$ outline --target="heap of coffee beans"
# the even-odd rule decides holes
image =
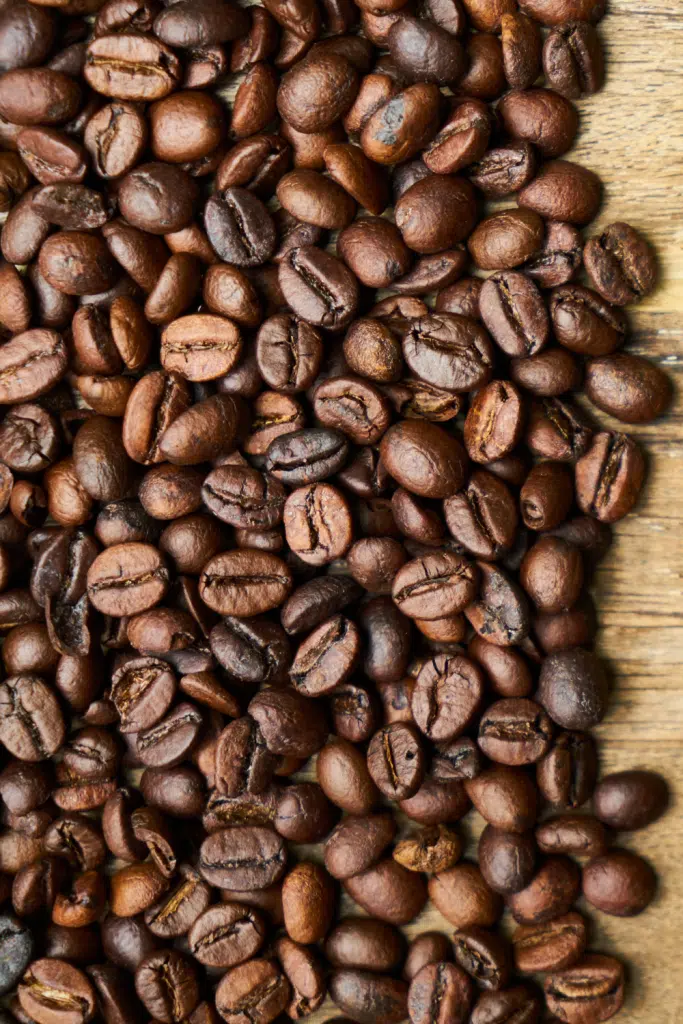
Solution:
[[[615,523],[635,507],[645,478],[645,455],[619,424],[651,421],[668,407],[671,386],[660,368],[621,350],[629,334],[624,307],[653,290],[657,264],[642,234],[624,222],[583,237],[602,200],[598,177],[565,157],[579,130],[574,99],[602,87],[601,0],[270,0],[250,8],[219,0],[2,0],[0,12],[0,208],[5,214],[0,271],[0,622],[4,676],[0,684],[0,1024],[260,1024],[307,1017],[326,1003],[361,1024],[535,1024],[543,1019],[582,1024],[608,1020],[623,1004],[623,963],[591,948],[579,897],[602,914],[636,915],[653,899],[656,878],[645,860],[613,844],[617,833],[648,826],[667,807],[667,784],[648,770],[623,771],[600,780],[591,729],[608,711],[608,675],[592,648],[597,622],[587,587]],[[444,926],[407,941],[401,930],[432,901]],[[468,860],[459,821],[473,809],[486,825]],[[570,394],[578,390],[617,423],[603,430]]]

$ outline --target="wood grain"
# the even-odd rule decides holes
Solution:
[[[671,781],[675,801],[665,818],[647,830],[624,838],[623,844],[647,857],[657,870],[661,886],[655,903],[642,915],[629,921],[589,911],[593,926],[591,947],[617,954],[628,964],[629,982],[626,1005],[618,1017],[620,1024],[678,1024],[683,1014],[683,993],[678,972],[683,963],[680,923],[683,919],[683,879],[680,871],[683,817],[675,792],[683,785],[683,678],[683,376],[683,4],[678,0],[610,0],[608,14],[599,27],[607,53],[608,80],[602,93],[579,102],[582,130],[570,157],[598,172],[605,185],[604,204],[595,228],[617,220],[626,220],[645,233],[659,253],[661,283],[653,296],[630,312],[633,337],[626,348],[655,360],[672,374],[677,389],[674,407],[662,421],[631,431],[642,440],[651,463],[646,491],[636,511],[616,526],[614,547],[596,575],[594,591],[601,627],[599,650],[610,661],[615,678],[611,710],[598,732],[604,771],[639,766],[661,771]],[[450,934],[453,928],[430,906],[406,931],[409,937],[431,928]],[[482,822],[473,811],[462,825],[473,853]],[[317,1024],[340,1014],[330,1000],[308,1021]],[[344,898],[341,913],[358,913],[358,908]]]

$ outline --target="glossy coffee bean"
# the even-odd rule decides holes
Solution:
[[[583,869],[582,882],[583,894],[589,903],[606,913],[617,916],[633,916],[640,913],[649,905],[655,895],[656,881],[654,872],[648,863],[630,851],[613,849],[591,860]]]
[[[565,1019],[576,1024],[587,1019],[588,1014],[607,1021],[622,1007],[624,996],[624,969],[620,962],[609,956],[598,954],[587,954],[575,965],[548,975],[544,983],[544,990],[549,1011],[561,1014]]]

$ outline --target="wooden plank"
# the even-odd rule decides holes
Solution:
[[[597,732],[604,771],[644,765],[665,773],[675,791],[683,782],[683,682],[680,671],[683,658],[683,330],[683,7],[679,0],[610,0],[608,14],[599,27],[607,52],[608,80],[602,93],[579,102],[582,132],[570,157],[598,172],[606,185],[601,215],[587,234],[614,220],[627,220],[646,234],[658,252],[662,282],[652,297],[630,312],[632,335],[628,350],[648,356],[672,373],[678,390],[674,407],[662,421],[632,430],[645,446],[651,463],[647,490],[636,512],[615,527],[615,543],[596,575],[594,591],[601,628],[599,649],[610,662],[615,676],[611,711]],[[649,829],[625,838],[623,844],[649,858],[660,876],[660,895],[642,917],[621,920],[589,911],[593,926],[591,948],[612,952],[627,961],[630,978],[626,1006],[617,1019],[622,1024],[677,1024],[683,1013],[683,991],[676,971],[682,962],[679,928],[683,915],[683,883],[680,870],[683,818],[678,801],[664,818]],[[426,929],[453,930],[431,906],[405,930],[410,937]],[[461,825],[473,855],[482,823],[474,812]],[[330,1000],[309,1021],[316,1024],[340,1014]],[[344,897],[341,913],[359,913],[358,908]]]

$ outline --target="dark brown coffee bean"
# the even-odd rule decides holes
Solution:
[[[461,43],[448,31],[432,22],[402,15],[389,30],[387,41],[389,51],[400,72],[410,81],[433,82],[442,85],[450,84],[460,79],[465,69],[465,55]]]
[[[279,690],[271,689],[263,690],[252,699],[248,708],[248,713],[257,720],[271,752],[282,755],[306,758],[319,750],[325,742],[328,732],[326,717],[320,704],[310,700],[297,693],[294,689]]]
[[[319,753],[316,769],[318,782],[330,801],[349,813],[357,815],[367,815],[378,801],[379,793],[369,773],[364,754],[350,742],[336,737],[327,743]]]
[[[563,96],[547,89],[526,89],[522,91],[511,91],[501,101],[497,109],[500,114],[505,131],[513,138],[534,144],[545,158],[554,158],[562,155],[570,149],[578,129],[578,114],[572,103]]]
[[[407,986],[405,982],[383,975],[349,968],[335,970],[329,980],[329,994],[333,1001],[342,1011],[361,1024],[372,1024],[375,1020],[384,1024],[396,1024],[407,1016]]]
[[[436,742],[450,740],[465,730],[479,706],[483,693],[483,675],[477,665],[460,655],[439,654],[426,663],[419,673],[412,699],[413,716],[420,730]]]
[[[276,240],[275,225],[267,210],[260,200],[247,190],[239,188],[228,188],[210,198],[206,206],[205,215],[206,229],[211,244],[222,259],[241,267],[253,267],[264,263],[274,252]]]
[[[0,114],[7,120],[20,125],[48,124],[59,124],[69,120],[76,114],[81,100],[81,88],[74,79],[59,71],[54,71],[47,68],[16,68],[5,73],[0,84]]]
[[[388,471],[399,484],[407,490],[422,497],[435,498],[447,497],[459,490],[462,485],[465,471],[465,453],[459,441],[437,425],[423,421],[405,420],[389,429],[383,437],[380,450],[382,459]]]
[[[534,83],[541,69],[541,56],[542,38],[536,23],[521,13],[504,13],[501,18],[501,41],[503,53],[503,62],[506,79],[512,89],[527,89]]]
[[[118,190],[119,205],[122,213],[132,226],[156,235],[177,231],[187,226],[192,219],[197,197],[197,187],[187,173],[174,165],[158,162],[153,162],[139,166],[124,177]]]
[[[476,266],[484,270],[507,270],[519,265],[529,258],[541,245],[544,233],[543,220],[531,209],[516,210],[512,209],[498,214],[493,214],[480,222],[468,239],[468,248]]]
[[[650,903],[654,897],[656,888],[656,878],[653,870],[647,862],[630,851],[613,849],[591,860],[583,869],[582,882],[583,895],[591,905],[605,913],[620,917],[634,916],[642,912]]]
[[[605,852],[608,844],[607,831],[598,819],[588,815],[562,815],[547,820],[536,829],[536,838],[540,850],[545,853],[567,854],[579,857],[595,857]]]
[[[55,289],[68,295],[84,295],[105,290],[114,284],[118,275],[115,264],[105,244],[98,236],[78,231],[61,231],[47,239],[41,247],[39,257],[39,268],[44,277]]]
[[[529,777],[520,771],[497,766],[486,769],[474,778],[465,782],[466,791],[475,807],[488,823],[499,829],[519,833],[525,832],[535,824],[537,805],[537,791]]]
[[[331,485],[320,483],[300,488],[291,493],[284,506],[284,524],[287,541],[290,547],[305,562],[312,565],[324,565],[343,555],[350,546],[352,539],[352,524],[348,504],[343,494]]]
[[[598,408],[624,422],[648,422],[660,415],[667,407],[671,399],[671,385],[669,379],[661,369],[643,358],[623,353],[616,353],[610,356],[590,360],[586,369],[585,391],[590,399]]]
[[[529,411],[529,418],[526,435],[526,443],[533,453],[543,458],[569,462],[574,462],[589,450],[593,432],[582,411],[567,398],[552,398],[532,401]]]
[[[87,50],[84,71],[84,78],[95,91],[119,100],[135,102],[157,100],[167,95],[177,86],[181,73],[180,62],[171,49],[150,35],[141,35],[124,33],[101,36],[91,41]]]
[[[548,288],[560,286],[570,281],[582,262],[582,240],[579,230],[570,224],[550,220],[546,225],[546,233],[542,248],[523,265],[524,272],[538,283],[540,287]]]
[[[535,212],[548,220],[565,221],[581,226],[586,224],[593,219],[599,208],[601,200],[601,185],[597,175],[585,168],[566,160],[552,160],[545,164],[535,178],[521,190],[518,196],[518,202],[521,207]]]
[[[544,983],[544,991],[548,1008],[551,1012],[563,1015],[567,1021],[579,1022],[587,1019],[587,1014],[607,1020],[621,1009],[624,997],[624,968],[615,958],[598,954],[587,954],[575,965],[547,976]]]
[[[553,397],[561,395],[570,390],[575,390],[580,386],[582,374],[580,365],[576,358],[566,349],[555,347],[528,357],[514,358],[510,365],[510,375],[514,382],[535,395],[542,397]]]
[[[580,889],[580,873],[577,865],[566,857],[552,856],[544,860],[533,879],[526,888],[507,898],[507,904],[517,922],[523,924],[535,924],[548,922],[568,912],[575,901]]]
[[[435,253],[450,248],[463,241],[475,223],[476,213],[473,188],[465,179],[439,174],[434,174],[420,180],[403,193],[395,206],[395,220],[406,244],[414,251],[423,254]]]
[[[286,857],[284,841],[271,829],[260,827],[236,827],[215,832],[204,840],[200,850],[199,869],[202,875],[210,884],[226,888],[236,888],[243,891],[261,888],[278,880],[284,874]]]
[[[409,366],[421,379],[457,392],[473,390],[488,382],[492,373],[493,351],[487,334],[477,323],[465,317],[447,313],[419,318],[413,321],[403,340],[403,353]]]
[[[543,795],[550,803],[569,808],[580,807],[592,795],[597,774],[597,758],[594,743],[589,736],[580,732],[563,732],[557,737],[553,746],[549,752],[539,763],[537,769],[537,781]]]
[[[634,440],[621,433],[603,432],[595,435],[591,448],[578,462],[576,468],[576,499],[581,511],[609,524],[618,520],[629,512],[638,499],[645,475],[645,465],[643,453]]]
[[[507,945],[501,937],[480,927],[473,926],[456,931],[453,942],[456,962],[482,988],[496,991],[505,987],[510,976],[510,955]]]
[[[370,915],[392,924],[399,925],[404,924],[413,919],[422,908],[426,899],[426,890],[423,882],[418,873],[408,871],[392,859],[388,858],[380,861],[375,865],[345,881],[344,887],[350,896]]]
[[[400,569],[394,578],[391,595],[400,611],[412,618],[433,619],[457,613],[465,608],[473,599],[476,593],[477,575],[475,567],[461,556],[446,551],[429,554],[408,563]]]
[[[371,867],[379,858],[394,836],[396,828],[393,818],[385,813],[361,817],[347,817],[331,832],[325,843],[324,857],[327,870],[332,876],[341,880],[357,875]]]
[[[511,765],[521,765],[536,762],[547,753],[552,737],[552,725],[548,717],[540,706],[531,700],[516,698],[497,701],[489,707],[480,721],[478,743],[485,754],[494,762]]]
[[[261,959],[253,959],[248,962],[233,968],[224,975],[216,991],[216,1005],[222,1018],[229,1024],[242,1024],[248,1012],[249,1018],[256,1024],[267,1024],[278,1016],[286,1007],[291,997],[291,990],[289,982],[276,963],[271,960]]]
[[[493,381],[477,393],[470,406],[464,429],[464,440],[470,458],[479,463],[491,462],[511,452],[518,442],[523,428],[523,417],[524,413],[521,394],[513,384],[507,381]]]
[[[192,1012],[199,1001],[198,979],[194,965],[175,950],[159,950],[146,957],[138,967],[135,973],[135,989],[146,1010],[157,1019],[168,1024]]]
[[[493,275],[484,282],[480,294],[480,311],[485,324],[500,348],[510,356],[532,356],[546,345],[549,334],[549,321],[547,311],[540,293],[534,284],[523,273],[504,271]]]
[[[604,57],[600,39],[594,27],[587,22],[571,21],[566,24],[559,25],[550,32],[543,46],[543,69],[549,85],[557,92],[570,99],[577,99],[583,94],[593,94],[602,87],[604,80]]]
[[[536,846],[533,835],[529,833],[518,834],[501,830],[488,825],[480,838],[478,850],[478,858],[483,877],[493,890],[504,895],[509,895],[524,889],[533,878],[536,858]]]
[[[358,302],[358,285],[356,279],[340,260],[331,254],[311,246],[304,246],[289,251],[279,266],[278,279],[286,300],[294,313],[315,326],[321,326],[330,330],[340,330],[346,327],[355,314]]]
[[[620,831],[642,828],[654,821],[663,813],[669,803],[669,793],[667,784],[661,776],[651,771],[637,770],[629,770],[610,774],[604,777],[594,791],[594,811],[598,818],[607,825]]]
[[[109,548],[96,558],[88,572],[88,595],[91,602],[103,614],[130,615],[144,611],[162,599],[168,587],[169,574],[158,551],[150,545],[140,544],[121,544]]]
[[[358,86],[358,78],[352,64],[340,54],[329,52],[313,55],[305,62],[300,62],[283,77],[278,93],[277,103],[279,112],[285,121],[299,131],[307,133],[323,131],[344,115],[354,101]]]
[[[477,470],[471,475],[467,488],[444,501],[444,515],[450,532],[464,548],[478,558],[496,559],[513,544],[518,518],[515,501],[505,484],[487,471]]]
[[[0,399],[6,404],[16,404],[38,397],[51,389],[62,377],[66,369],[67,358],[64,343],[60,335],[54,331],[43,329],[32,329],[19,334],[3,345],[0,366],[2,370],[2,380],[0,384]]]
[[[189,932],[188,939],[189,948],[193,956],[201,963],[209,967],[231,968],[251,958],[263,945],[266,935],[265,921],[256,910],[234,903],[222,903],[205,910],[194,922]]]
[[[472,985],[466,973],[459,967],[451,963],[441,961],[427,964],[412,978],[408,995],[408,1014],[412,1024],[423,1024],[450,1021],[454,1024],[464,1024],[468,1017],[468,1012],[472,999]]]
[[[335,894],[334,883],[324,867],[309,861],[303,861],[296,865],[285,878],[282,885],[282,898],[284,922],[288,935],[293,941],[306,945],[322,940],[330,928],[334,912]]]
[[[404,947],[404,941],[397,929],[383,922],[370,918],[349,917],[344,919],[329,932],[325,944],[325,956],[335,968],[353,968],[383,972],[393,971],[401,963]]]
[[[360,638],[358,630],[354,623],[342,616],[336,616],[318,626],[299,647],[291,665],[290,676],[293,685],[301,693],[309,697],[319,696],[330,693],[339,685],[345,682],[357,662],[360,652]]]
[[[14,756],[26,761],[40,761],[52,756],[63,742],[65,731],[64,720],[53,693],[46,683],[37,676],[21,675],[8,677],[0,687],[0,737],[4,745]]]
[[[417,792],[424,776],[425,768],[423,754],[417,731],[409,725],[397,722],[388,725],[374,735],[368,749],[368,768],[375,783],[383,794],[393,800],[403,800]]]
[[[518,985],[511,988],[500,991],[483,992],[478,999],[471,1016],[471,1024],[505,1024],[506,1020],[514,1022],[517,1017],[519,1024],[536,1024],[541,1019],[542,1009],[540,997],[534,989],[524,985]]]
[[[592,356],[609,355],[623,343],[626,331],[626,322],[623,314],[609,305],[593,291],[576,285],[565,285],[554,290],[550,299],[550,313],[556,338],[563,345],[573,351]]]
[[[388,186],[384,172],[366,156],[359,147],[344,142],[327,146],[324,151],[325,167],[332,178],[348,192],[359,205],[375,216],[379,216],[388,204]],[[360,37],[348,37],[356,40]]]

